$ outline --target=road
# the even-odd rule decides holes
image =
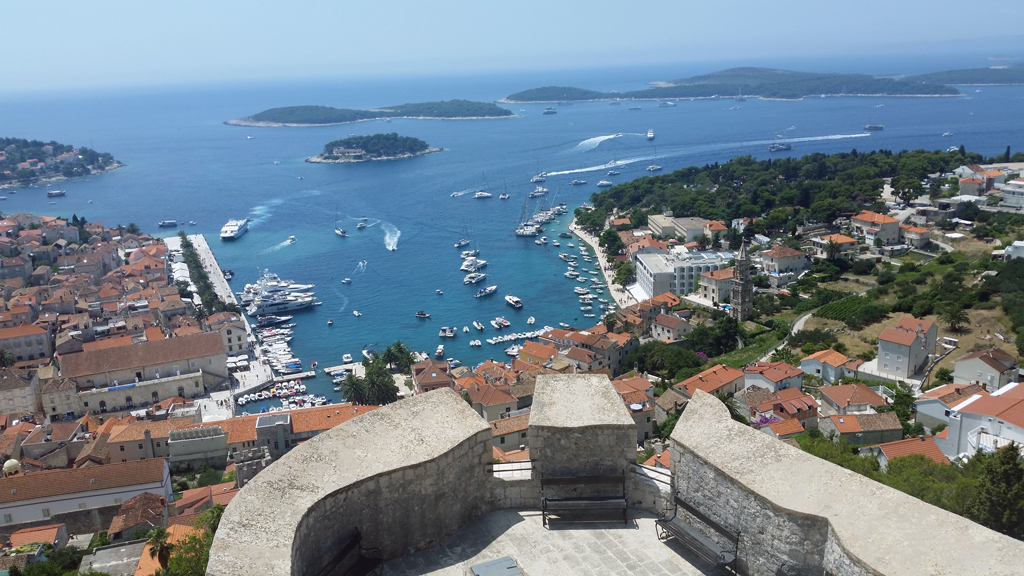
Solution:
[[[790,335],[793,335],[802,330],[806,322],[812,315],[812,313],[807,313],[796,320],[791,328]],[[771,356],[784,345],[788,339],[788,338],[780,342],[775,346],[767,351],[759,360],[762,362],[768,362]]]

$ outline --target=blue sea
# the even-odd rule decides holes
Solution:
[[[656,160],[668,172],[686,166],[725,161],[742,153],[761,158],[861,150],[942,149],[956,145],[990,156],[1024,146],[1024,87],[964,87],[960,98],[811,98],[801,101],[684,100],[667,109],[645,101],[638,112],[599,101],[558,107],[555,115],[542,115],[543,104],[507,105],[518,117],[463,121],[401,120],[306,128],[242,128],[222,123],[275,106],[314,104],[356,108],[454,98],[493,101],[525,88],[558,83],[604,90],[643,88],[645,81],[681,76],[666,68],[625,71],[581,71],[567,77],[539,74],[239,85],[223,87],[194,86],[60,94],[0,96],[0,134],[69,143],[111,153],[127,166],[111,173],[65,183],[66,197],[50,201],[42,188],[20,189],[0,206],[4,213],[23,212],[81,217],[110,226],[134,222],[151,234],[169,234],[155,225],[161,220],[197,221],[183,230],[206,235],[221,266],[235,271],[234,288],[255,280],[260,266],[297,282],[314,283],[320,306],[297,313],[293,350],[306,364],[339,365],[345,352],[357,357],[364,346],[380,349],[399,339],[416,350],[432,352],[442,342],[449,356],[472,365],[489,358],[504,359],[503,345],[471,348],[468,341],[495,335],[487,321],[502,314],[512,322],[511,331],[527,331],[526,318],[536,316],[536,326],[593,325],[598,318],[584,318],[556,248],[512,235],[534,173],[549,172],[545,202],[566,202],[571,210],[590,198],[601,178],[620,183],[649,174],[643,169]],[[314,166],[303,160],[320,152],[326,142],[348,136],[392,131],[422,139],[446,152],[396,162]],[[456,243],[466,231],[487,262],[485,283],[465,287]],[[220,242],[218,230],[230,218],[251,217],[250,232],[236,242]],[[336,397],[323,376],[309,383],[314,391]],[[526,306],[513,311],[502,299],[507,292],[519,296]],[[768,153],[769,142],[791,142],[789,153]],[[442,325],[460,328],[453,341],[437,337]],[[551,239],[566,228],[569,218],[564,216],[546,232]],[[475,299],[477,287],[499,285],[493,297]],[[495,197],[476,201],[471,192],[486,187]],[[885,124],[885,131],[863,133],[865,123]],[[347,239],[334,235],[335,220],[351,233]],[[609,162],[619,163],[620,176],[606,177]],[[474,319],[488,325],[483,334],[470,327]],[[368,217],[368,229],[355,230],[359,217]],[[429,321],[413,317],[418,309],[431,313]],[[587,179],[585,186],[570,186],[572,179]],[[654,141],[645,139],[648,128],[657,133]],[[507,190],[510,200],[496,198]]]

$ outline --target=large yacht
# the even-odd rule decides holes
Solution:
[[[505,298],[506,302],[510,305],[515,308],[522,308],[523,304],[521,300],[517,297],[511,294],[507,294]]]
[[[463,261],[460,270],[467,273],[476,272],[486,266],[487,261],[474,257],[469,257]]]
[[[539,174],[530,179],[531,183],[540,183],[545,182],[546,178],[546,173],[543,172]]]
[[[545,195],[548,189],[542,186],[538,185],[533,192],[530,193],[529,196],[531,198],[539,197]]]
[[[496,285],[492,285],[485,288],[480,289],[475,295],[476,298],[478,298],[492,294],[497,290],[498,286]],[[477,328],[482,330],[482,327]],[[476,326],[475,322],[473,326]]]
[[[548,115],[555,114],[558,112],[552,107],[548,107],[544,109],[543,114]]]
[[[286,295],[267,298],[260,298],[254,301],[246,310],[250,316],[255,316],[267,314],[273,314],[306,308],[314,305],[314,296],[300,296]]]
[[[649,140],[653,140],[655,137],[653,129],[649,129],[649,130],[647,133],[647,139]]]
[[[467,274],[464,279],[464,284],[473,284],[478,283],[486,279],[487,275],[483,273],[473,272],[474,273]]]
[[[474,194],[473,198],[478,199],[492,198],[492,194],[482,190],[479,191],[478,191]]]
[[[609,181],[605,180],[602,180],[598,182],[597,186],[600,187],[608,187],[613,186],[613,183]]]
[[[884,125],[876,124],[868,124],[864,126],[864,130],[870,130],[868,131],[877,130],[884,130]]]
[[[177,227],[177,224],[178,225],[176,220],[163,220],[158,223],[158,227]]]
[[[248,219],[233,220],[228,221],[221,229],[220,236],[222,240],[233,240],[238,238],[248,231]]]

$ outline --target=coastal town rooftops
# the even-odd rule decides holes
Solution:
[[[489,422],[492,432],[492,437],[497,437],[517,432],[527,431],[529,425],[530,413],[518,415]]]
[[[796,418],[769,423],[769,427],[775,436],[788,436],[798,434],[804,432],[804,427],[800,420]]]
[[[839,415],[833,415],[829,417],[835,427],[841,434],[871,431],[900,429],[902,426],[897,416],[894,412],[888,412],[879,414]]]
[[[954,407],[969,399],[976,394],[985,395],[989,394],[982,386],[975,384],[970,385],[954,384],[948,384],[927,391],[917,398],[918,401],[927,400],[938,400],[950,408]]]
[[[149,483],[161,483],[164,478],[165,461],[159,458],[109,464],[87,468],[47,470],[12,476],[0,480],[0,504],[123,487]]]
[[[918,438],[912,438],[876,445],[882,452],[889,461],[899,457],[909,456],[915,454],[920,454],[940,464],[949,464],[950,462],[936,443],[933,437],[927,436],[922,436]]]
[[[930,331],[934,324],[930,321],[916,318],[912,316],[903,316],[896,325],[896,328],[903,330],[914,332],[918,331],[925,332]]]
[[[762,252],[762,256],[766,256],[774,258],[783,258],[801,256],[806,255],[802,252],[785,246],[777,246]]]
[[[887,404],[885,399],[863,384],[854,384],[830,386],[824,386],[819,388],[820,393],[829,399],[836,405],[842,407],[860,404],[865,404],[875,407]]]
[[[674,388],[679,389],[684,389],[688,396],[692,397],[697,389],[713,394],[721,388],[739,379],[743,378],[743,371],[723,365],[719,365],[702,372],[675,385]]]
[[[556,347],[532,341],[525,341],[520,351],[520,358],[524,355],[545,359],[550,361],[557,357],[558,351]]]
[[[701,277],[716,281],[725,280],[734,278],[736,273],[735,268],[726,268],[702,273]]]
[[[887,328],[879,335],[878,340],[897,344],[905,346],[909,346],[913,344],[917,338],[917,333],[893,328]]]
[[[12,548],[18,548],[24,545],[34,543],[47,543],[53,545],[56,543],[60,528],[65,525],[61,523],[34,527],[24,528],[12,533],[10,537],[10,544]]]
[[[896,219],[885,215],[870,211],[864,210],[852,218],[856,220],[877,225],[896,223],[900,222]]]
[[[836,233],[820,237],[818,240],[822,243],[827,243],[831,241],[834,241],[840,245],[845,244],[856,244],[857,242],[855,239],[845,235]]]
[[[140,420],[124,424],[111,430],[108,442],[114,444],[124,442],[143,440],[147,431],[152,439],[166,439],[171,431],[193,427],[193,418],[170,418],[163,420]]]
[[[21,389],[30,385],[32,379],[26,374],[19,370],[17,371],[6,368],[0,369],[0,391]]]
[[[108,534],[114,534],[141,524],[153,527],[162,524],[164,509],[166,505],[166,498],[152,493],[144,492],[131,498],[123,503],[118,513],[112,520],[108,530]]]
[[[744,374],[760,374],[772,382],[778,383],[788,378],[803,375],[803,371],[784,362],[756,362],[743,368]]]
[[[1015,357],[1001,349],[993,347],[989,349],[977,351],[959,357],[953,362],[960,362],[968,360],[976,359],[980,360],[992,368],[1001,372],[1006,370],[1017,364],[1017,360]]]
[[[46,335],[47,331],[39,326],[31,324],[23,323],[20,326],[9,328],[0,329],[0,340],[5,340],[11,338],[40,335]]]
[[[145,342],[122,347],[104,349],[67,355],[62,358],[62,376],[68,378],[77,378],[102,373],[167,363],[209,356],[221,355],[225,353],[222,334],[218,333],[206,333],[176,338]]]
[[[834,367],[838,367],[843,365],[850,361],[850,358],[832,349],[826,349],[810,355],[804,358],[803,361],[814,360],[830,365]]]
[[[975,396],[970,402],[966,402],[957,410],[964,412],[997,418],[1019,427],[1024,427],[1024,399],[1020,398],[993,395],[985,396]]]

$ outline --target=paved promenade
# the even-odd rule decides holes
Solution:
[[[608,287],[608,291],[619,309],[627,307],[637,303],[637,300],[622,287],[612,283],[615,275],[615,271],[613,267],[607,263],[605,254],[599,245],[598,239],[583,230],[573,222],[569,224],[569,231],[578,237],[581,241],[586,243],[594,250],[596,259],[601,267],[602,272],[605,283]]]

